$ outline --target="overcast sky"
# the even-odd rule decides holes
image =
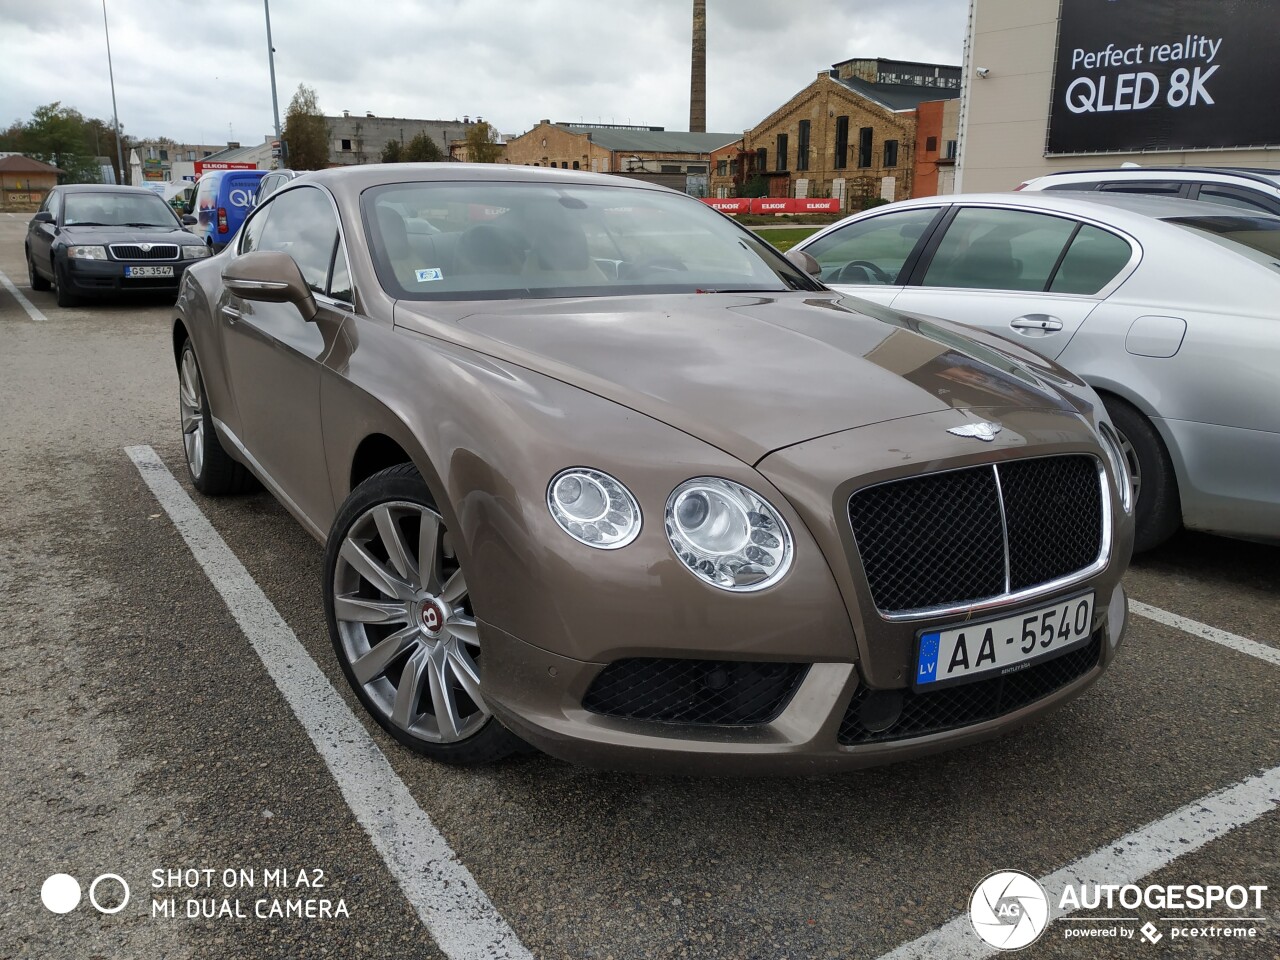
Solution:
[[[281,119],[299,82],[316,88],[322,110],[427,119],[483,116],[505,133],[521,133],[541,120],[658,124],[673,130],[687,129],[692,0],[363,0],[270,0]],[[119,113],[124,131],[138,138],[165,136],[187,143],[260,142],[273,128],[262,0],[175,3],[168,0],[106,0]],[[960,64],[967,0],[708,0],[708,130],[735,133],[758,122],[833,63],[853,57],[883,57]],[[0,123],[29,118],[34,107],[56,101],[110,121],[111,105],[101,0],[0,0]]]

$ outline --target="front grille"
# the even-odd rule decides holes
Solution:
[[[583,707],[590,712],[626,719],[702,725],[750,725],[766,723],[776,718],[795,692],[808,669],[807,664],[697,660],[666,658],[633,658],[612,662],[596,677],[583,700]]]
[[[849,500],[849,516],[855,540],[876,608],[885,613],[900,613],[990,599],[1070,575],[1095,563],[1103,547],[1103,491],[1097,460],[1084,454],[1013,461],[921,476],[877,485],[855,493]]]
[[[132,244],[112,244],[109,248],[113,257],[118,260],[178,260],[179,249],[177,244],[148,244],[149,249],[144,249],[142,245]]]
[[[1024,707],[1057,691],[1084,676],[1099,663],[1103,632],[1097,631],[1088,643],[1059,657],[1011,674],[928,692],[896,691],[902,698],[901,714],[888,728],[872,730],[863,725],[862,706],[874,692],[862,686],[856,691],[840,727],[838,742],[844,746],[905,739],[940,732],[991,720]]]

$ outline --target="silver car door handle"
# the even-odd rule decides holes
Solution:
[[[229,324],[233,324],[242,318],[241,312],[236,308],[229,305],[224,305],[221,309]]]
[[[1036,314],[1020,317],[1011,321],[1010,325],[1014,330],[1038,333],[1054,332],[1062,330],[1064,324],[1058,319],[1052,316]]]

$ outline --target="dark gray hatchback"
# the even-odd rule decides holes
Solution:
[[[206,246],[185,229],[172,210],[158,195],[144,188],[104,185],[72,185],[55,187],[30,222],[24,250],[32,290],[56,288],[58,306],[75,306],[82,298],[151,291],[176,294],[185,268],[193,261],[210,255]]]

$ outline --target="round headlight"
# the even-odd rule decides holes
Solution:
[[[743,592],[761,589],[778,581],[789,568],[793,554],[793,541],[789,528],[771,504],[747,487],[722,478],[702,477],[683,482],[668,498],[665,514],[666,532],[673,551],[689,570],[704,581],[722,589]]]
[[[548,507],[554,519],[569,535],[590,546],[602,549],[616,549],[631,543],[639,533],[642,521],[639,506],[631,492],[619,481],[606,473],[588,468],[579,467],[564,470],[553,477],[548,487],[547,498]]]
[[[1124,443],[1116,430],[1109,423],[1099,423],[1098,431],[1103,449],[1111,465],[1116,482],[1120,504],[1125,513],[1129,513],[1133,510],[1135,496],[1133,475],[1131,471],[1128,457],[1125,452]]]

